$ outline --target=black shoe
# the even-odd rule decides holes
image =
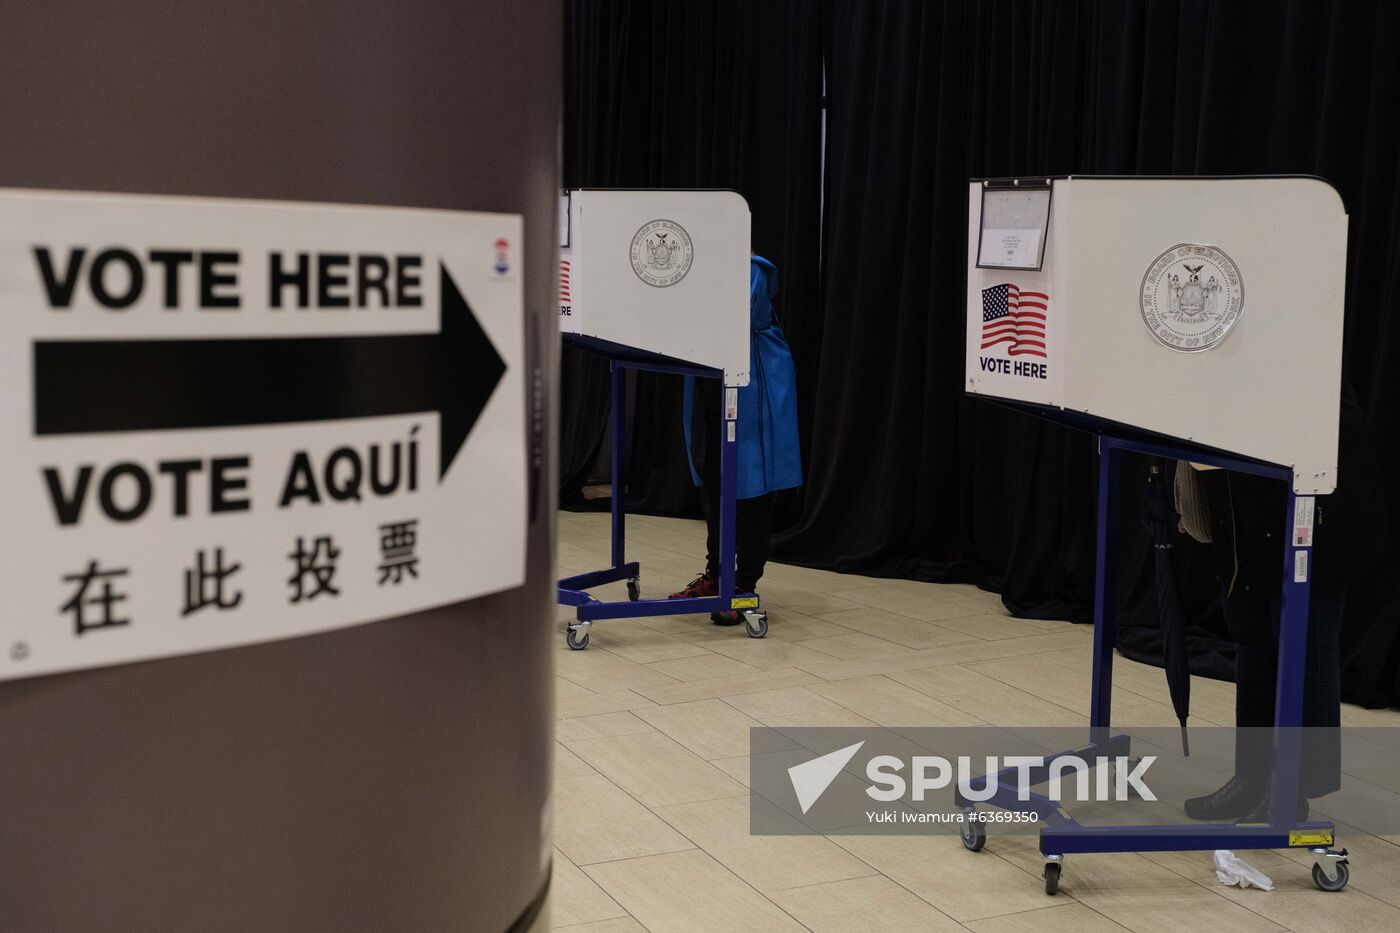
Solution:
[[[1269,819],[1269,812],[1271,795],[1267,791],[1257,805],[1241,818],[1239,822],[1258,823],[1267,823]],[[1298,801],[1296,812],[1296,823],[1306,822],[1310,814],[1309,802],[1305,797]]]
[[[1257,807],[1262,799],[1267,799],[1267,791],[1254,782],[1245,780],[1236,775],[1219,789],[1208,795],[1187,799],[1184,804],[1184,811],[1189,818],[1197,820],[1222,821],[1234,821],[1243,818]]]

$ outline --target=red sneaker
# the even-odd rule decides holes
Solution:
[[[680,599],[712,597],[718,595],[718,577],[707,571],[700,575],[680,591],[670,594],[669,599]]]
[[[730,610],[728,611],[711,613],[710,617],[713,624],[721,626],[735,626],[744,621],[743,615],[738,611]]]

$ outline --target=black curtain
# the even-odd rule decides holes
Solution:
[[[752,209],[752,249],[776,263],[779,275],[778,318],[785,325],[817,308],[820,213],[822,42],[816,5],[798,0],[727,1],[684,4],[572,0],[567,9],[564,180],[566,187],[732,188],[744,196]],[[628,509],[659,514],[698,514],[699,500],[688,472],[682,432],[681,380],[640,372],[635,388],[629,462]],[[608,399],[606,364],[586,353],[565,349],[561,385],[561,502],[581,505],[579,493],[605,436]]]
[[[934,580],[971,580],[1002,593],[1009,610],[1021,616],[1088,620],[1093,578],[1094,453],[1088,436],[962,397],[967,178],[1019,174],[1318,174],[1337,184],[1351,215],[1344,373],[1355,391],[1381,464],[1400,456],[1400,129],[1400,73],[1393,47],[1400,34],[1400,4],[1354,0],[1103,2],[825,0],[788,9],[789,28],[773,32],[765,51],[777,58],[821,35],[829,98],[820,281],[798,285],[793,274],[812,275],[817,263],[788,252],[785,288],[811,299],[783,309],[799,372],[807,482],[775,551],[778,559],[839,570]],[[1400,605],[1394,589],[1400,494],[1390,495],[1381,529],[1349,543],[1347,561],[1384,568],[1352,585],[1344,634],[1346,697],[1370,705],[1400,703]],[[1154,625],[1137,464],[1127,477],[1118,548],[1128,563],[1120,580],[1124,651],[1151,660]],[[1228,677],[1230,666],[1206,561],[1180,548],[1185,603],[1197,622],[1192,643],[1196,670]],[[613,57],[653,63],[667,54],[634,49]],[[726,6],[724,15],[751,17],[750,7]],[[575,15],[613,5],[582,2]]]

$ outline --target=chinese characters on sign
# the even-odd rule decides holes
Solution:
[[[296,568],[288,582],[294,591],[289,601],[296,603],[304,599],[312,599],[323,593],[335,596],[340,592],[332,583],[336,568],[336,560],[341,555],[330,536],[321,536],[314,539],[311,550],[306,551],[303,537],[297,538],[295,551],[289,555]],[[306,589],[309,577],[311,589]]]
[[[113,579],[126,576],[129,570],[123,569],[100,570],[98,561],[92,559],[84,572],[66,575],[62,578],[63,582],[78,584],[69,600],[61,606],[60,612],[72,613],[75,627],[75,634],[80,636],[93,629],[128,625],[131,620],[116,617],[114,613],[115,604],[127,600],[127,595],[115,591]],[[89,595],[89,591],[95,582],[100,580],[101,584],[95,595]],[[88,610],[96,610],[97,616],[93,616]]]
[[[70,596],[58,609],[61,615],[71,618],[75,635],[81,636],[93,630],[133,625],[131,614],[118,612],[118,605],[129,598],[119,587],[130,571],[126,568],[104,568],[99,560],[92,559],[82,571],[63,575],[60,582],[69,586]],[[184,618],[211,607],[217,611],[236,609],[245,595],[229,581],[242,569],[242,563],[226,560],[224,547],[215,547],[211,551],[197,550],[193,565],[184,571],[184,591],[180,614]],[[341,595],[335,581],[341,551],[330,534],[310,537],[298,536],[288,557],[293,569],[287,582],[290,592],[287,601],[294,604],[323,595],[333,597]],[[379,560],[376,585],[396,585],[418,577],[417,519],[411,519],[378,525]]]
[[[417,536],[416,528],[417,524],[416,520],[385,524],[380,526],[382,556],[383,561],[379,567],[380,575],[378,580],[379,586],[391,581],[395,585],[402,583],[406,574],[413,577],[417,576],[417,559],[414,554]]]
[[[224,587],[226,580],[242,568],[235,562],[226,568],[223,563],[223,548],[214,548],[213,567],[205,568],[205,550],[197,551],[196,567],[185,571],[185,604],[181,611],[182,616],[186,616],[212,605],[222,610],[235,608],[242,601],[242,592],[236,592],[226,598]]]

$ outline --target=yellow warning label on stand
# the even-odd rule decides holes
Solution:
[[[1289,847],[1314,846],[1330,846],[1333,842],[1333,833],[1329,831],[1291,831],[1289,835]]]
[[[731,609],[756,609],[759,605],[759,597],[743,597],[741,598],[735,598],[731,600]]]

